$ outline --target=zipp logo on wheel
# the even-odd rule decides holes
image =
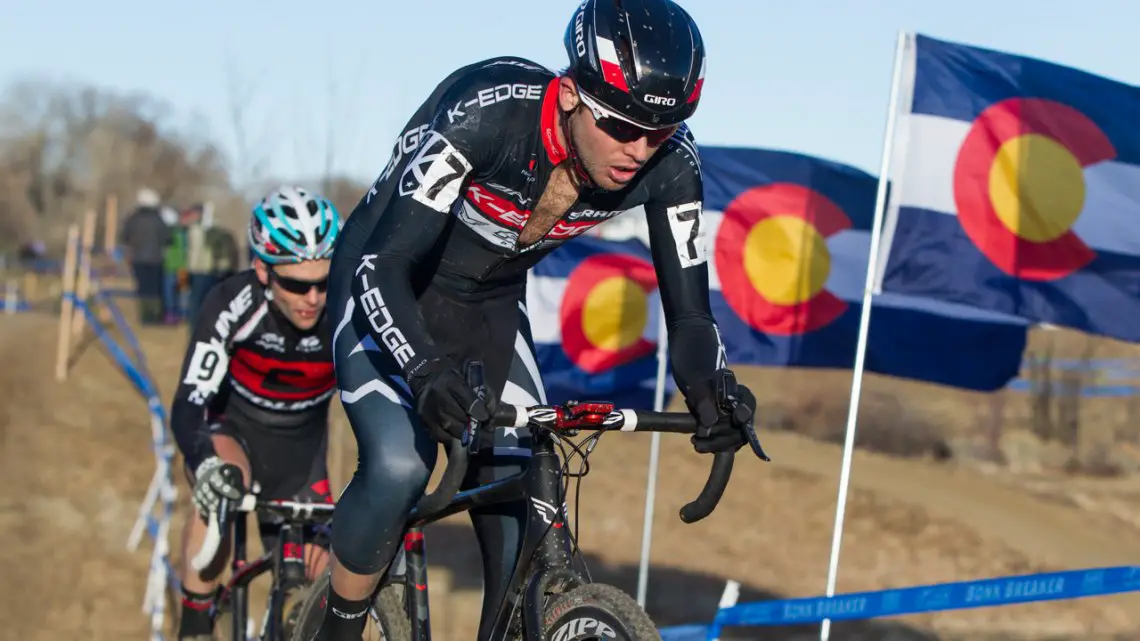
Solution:
[[[552,641],[574,641],[578,639],[593,638],[606,638],[617,639],[617,632],[605,623],[591,617],[580,617],[569,621],[561,626],[554,635]]]

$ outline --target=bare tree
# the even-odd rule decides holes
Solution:
[[[249,108],[256,105],[255,98],[258,94],[259,84],[238,71],[234,56],[231,51],[228,55],[225,71],[227,90],[228,111],[234,142],[234,156],[232,164],[233,183],[239,192],[248,196],[250,191],[259,189],[258,184],[264,179],[272,154],[268,144],[271,139],[269,124],[262,120],[262,129],[254,131],[252,126],[253,122]],[[252,77],[258,78],[264,77],[264,69],[261,73]]]
[[[61,241],[66,228],[85,208],[101,205],[107,194],[117,193],[127,205],[138,187],[149,186],[171,201],[199,199],[208,193],[226,192],[231,188],[223,154],[215,145],[192,132],[180,130],[172,121],[173,110],[165,103],[145,94],[117,92],[93,86],[28,79],[10,85],[0,96],[0,231],[4,232],[0,243],[11,245],[35,235],[51,243]]]

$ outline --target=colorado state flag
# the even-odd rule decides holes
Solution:
[[[654,270],[648,248],[637,240],[617,242],[590,237],[580,237],[565,243],[531,269],[527,289],[527,310],[548,401],[556,404],[571,400],[602,400],[633,408],[652,408],[656,387],[657,361],[656,356],[660,303]],[[675,386],[669,375],[666,380],[666,404]]]
[[[711,244],[710,275],[711,303],[731,364],[853,368],[867,266],[877,179],[857,169],[800,154],[752,149],[701,147],[705,189],[705,241]],[[614,241],[581,236],[561,246],[532,269],[526,298],[541,368],[550,400],[616,397],[640,407],[652,406],[659,299],[649,251],[641,240]],[[867,371],[977,390],[997,390],[1017,375],[1029,325],[1024,320],[974,308],[892,294],[875,296],[866,363]],[[631,236],[645,238],[637,213],[629,212],[618,218]]]
[[[853,368],[869,254],[877,178],[852,167],[792,152],[702,146],[701,151],[706,213],[712,246],[712,302],[730,363],[762,365]],[[1027,338],[1027,323],[1021,319],[958,305],[891,294],[874,296],[866,358],[866,371],[976,390],[998,390],[1017,375]]]
[[[1140,340],[1140,152],[1140,89],[1054,63],[911,35],[905,42],[899,112],[891,160],[892,197],[885,221],[882,268],[877,289],[962,303],[1131,341]]]

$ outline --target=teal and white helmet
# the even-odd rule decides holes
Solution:
[[[269,264],[295,263],[307,260],[318,260],[330,257],[340,228],[340,217],[333,203],[319,194],[298,187],[283,185],[273,190],[254,207],[248,233],[250,247],[259,258]]]

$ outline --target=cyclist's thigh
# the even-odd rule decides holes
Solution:
[[[328,432],[327,427],[322,431],[324,435],[315,453],[308,475],[303,487],[296,495],[296,500],[332,504],[333,500],[330,484],[327,463]],[[305,541],[324,548],[329,548],[329,528],[324,524],[311,524],[305,529]]]
[[[329,503],[333,503],[327,460],[329,431],[326,424],[321,430],[321,438],[313,453],[307,475],[302,487],[295,496],[296,500]]]
[[[291,426],[288,430],[271,428],[263,425],[239,424],[237,428],[249,454],[253,479],[259,486],[259,496],[264,499],[303,500],[316,493],[309,487],[317,481],[310,481],[315,466],[323,472],[325,429],[323,419],[312,424]],[[259,531],[264,549],[271,549],[275,544],[282,520],[274,515],[258,513]]]
[[[547,403],[546,396],[533,344],[533,339],[524,302],[519,301],[518,306],[519,322],[514,340],[512,355],[506,380],[499,398],[500,402],[527,407]],[[530,455],[530,434],[527,428],[501,429],[495,431],[494,451],[496,455],[510,459],[527,459]],[[515,460],[515,465],[522,464]],[[509,465],[509,461],[502,462]]]
[[[209,425],[210,438],[216,455],[223,461],[237,466],[242,471],[244,484],[248,487],[251,475],[251,465],[247,447],[233,426],[224,422],[217,422]],[[183,467],[187,481],[192,487],[195,482],[194,470],[184,463]]]
[[[339,562],[355,574],[373,574],[381,570],[394,554],[401,539],[406,516],[424,492],[437,457],[438,445],[420,424],[400,369],[392,357],[377,346],[367,331],[367,321],[350,295],[334,315],[334,360],[342,404],[358,445],[358,469],[338,500],[332,531],[332,548]]]

